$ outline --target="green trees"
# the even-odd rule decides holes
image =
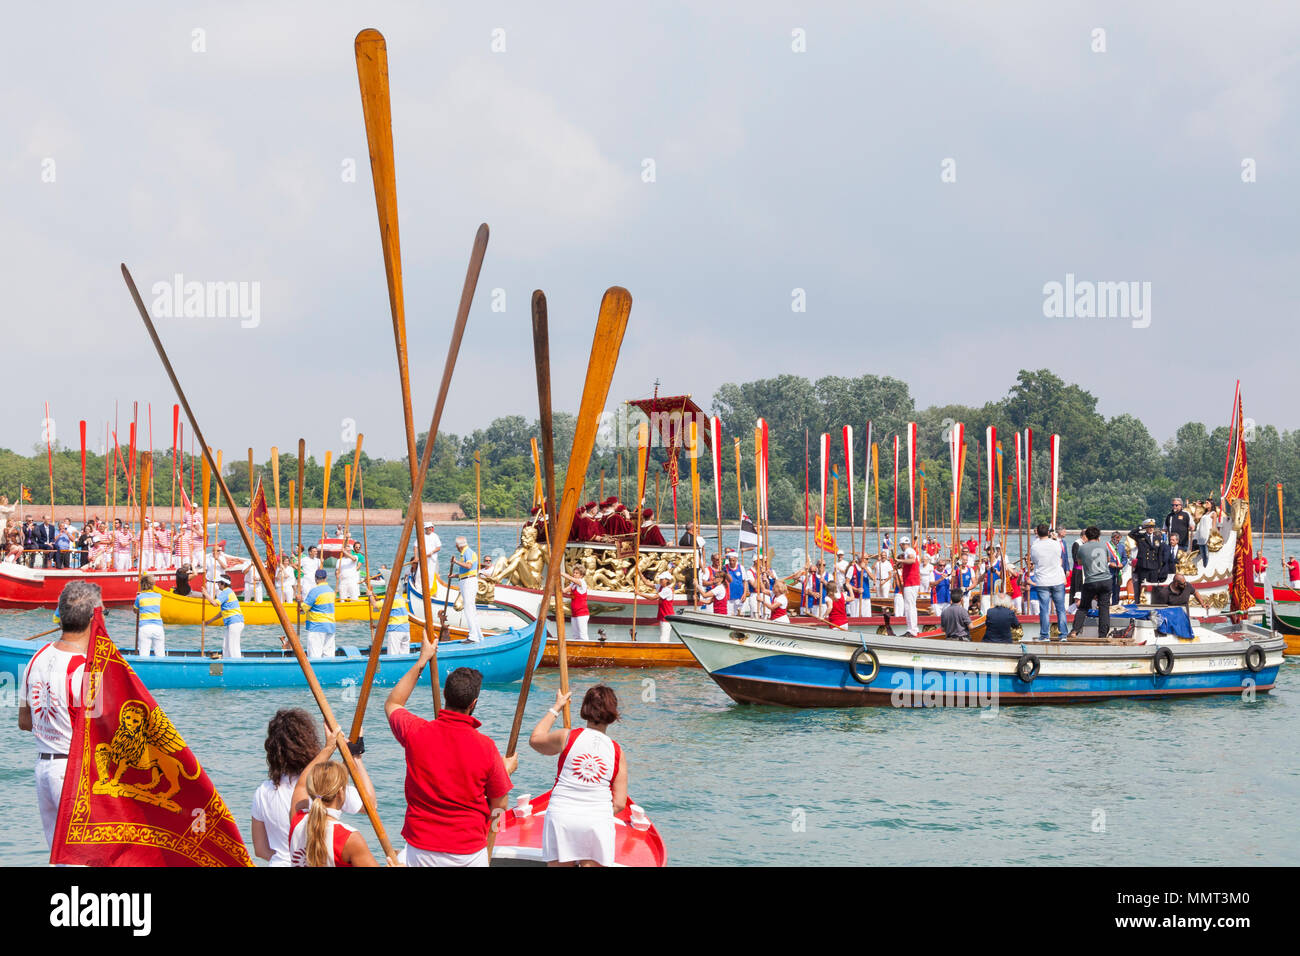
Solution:
[[[1012,484],[1010,523],[1016,524],[1014,432],[1034,428],[1034,520],[1049,513],[1049,436],[1062,434],[1062,475],[1059,520],[1065,526],[1131,527],[1144,517],[1162,518],[1173,494],[1189,498],[1218,495],[1227,449],[1227,427],[1188,422],[1161,448],[1141,420],[1126,412],[1107,419],[1097,411],[1096,396],[1047,370],[1020,370],[1004,395],[979,406],[948,405],[917,409],[906,382],[886,376],[824,377],[813,382],[796,374],[720,386],[713,397],[712,410],[723,422],[722,495],[724,520],[734,521],[737,515],[735,437],[740,437],[742,495],[745,509],[754,515],[753,427],[759,416],[768,420],[771,463],[769,511],[773,523],[804,523],[805,433],[812,495],[817,496],[818,436],[831,434],[831,461],[842,467],[842,425],[853,425],[856,445],[854,467],[859,500],[869,461],[865,447],[866,422],[872,421],[880,459],[880,509],[884,520],[893,521],[893,438],[910,420],[918,423],[919,456],[925,467],[931,524],[946,524],[951,480],[948,433],[955,421],[966,425],[967,458],[962,497],[963,521],[974,522],[988,485],[983,462],[985,427],[996,426],[1004,451],[1004,483]],[[482,511],[485,518],[526,515],[533,502],[532,438],[539,433],[537,420],[516,415],[500,418],[466,436],[440,434],[434,449],[424,495],[426,501],[458,502],[467,516],[474,513],[474,454],[482,454]],[[1300,527],[1300,434],[1247,421],[1246,435],[1257,527],[1269,511],[1269,529],[1277,528],[1277,482],[1294,491],[1288,503],[1288,524]],[[49,482],[44,446],[27,456],[0,448],[0,492],[16,502],[21,484],[31,488],[30,511],[48,510]],[[588,473],[584,500],[596,498],[603,468],[606,494],[633,499],[636,449],[598,442]],[[411,491],[406,459],[374,459],[362,452],[367,507],[405,508]],[[79,517],[81,487],[79,454],[57,448],[54,457],[57,507]],[[660,474],[660,521],[671,531],[671,490],[662,467],[667,450],[653,448],[646,497],[654,504],[655,474]],[[554,414],[556,485],[562,485],[576,420],[572,413]],[[105,457],[90,453],[87,462],[87,499],[90,507],[104,507]],[[224,467],[227,482],[241,508],[249,496],[247,463],[232,451]],[[171,465],[167,452],[154,453],[155,502],[171,505]],[[713,467],[706,452],[699,461],[703,521],[714,522]],[[313,453],[306,463],[306,506],[321,505],[324,464]],[[343,448],[332,463],[330,504],[344,503],[344,465],[351,462],[352,448]],[[684,524],[691,512],[688,458],[683,453],[678,491],[679,523]],[[288,505],[288,480],[297,478],[296,448],[280,454],[281,502]],[[846,489],[840,488],[840,524],[849,521]],[[117,507],[127,503],[126,479],[118,475]],[[257,465],[270,497],[269,461]],[[902,477],[899,514],[907,513],[906,478]],[[186,487],[196,462],[185,455]],[[621,490],[617,483],[620,456],[624,478]],[[422,453],[427,436],[420,434],[416,449]],[[861,500],[853,520],[861,522]]]

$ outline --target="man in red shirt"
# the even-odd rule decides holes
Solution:
[[[405,795],[407,807],[402,834],[407,843],[405,863],[409,866],[487,866],[495,833],[490,823],[506,809],[511,783],[505,763],[492,739],[477,731],[482,723],[472,716],[479,696],[483,675],[470,668],[456,668],[447,677],[443,693],[444,707],[433,721],[423,720],[404,707],[422,672],[432,658],[436,643],[427,639],[422,642],[419,659],[391,691],[384,705],[392,732],[406,753]],[[512,770],[517,767],[517,758],[511,758]]]
[[[1287,563],[1288,574],[1290,587],[1293,589],[1300,589],[1300,560],[1293,555]]]

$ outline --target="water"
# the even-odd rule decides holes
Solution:
[[[630,793],[661,830],[673,865],[847,865],[952,864],[1223,865],[1300,863],[1300,832],[1287,821],[1300,796],[1300,765],[1294,744],[1300,724],[1300,664],[1290,659],[1278,677],[1278,689],[1249,703],[1236,698],[1144,703],[1128,701],[1079,706],[1004,708],[991,718],[974,711],[882,709],[804,712],[733,704],[701,670],[573,672],[577,695],[599,678],[614,687],[625,713],[613,730],[628,755]],[[266,723],[279,706],[315,707],[307,689],[253,691],[162,690],[154,692],[230,806],[247,839],[252,793],[266,772],[262,744]],[[35,751],[30,736],[18,731],[9,694],[0,742],[0,864],[35,865],[47,859],[31,780]],[[401,847],[403,759],[384,722],[384,688],[372,696],[366,719],[367,759],[391,841]],[[554,780],[555,761],[527,750],[526,734],[554,700],[558,671],[539,671],[525,716],[516,792],[543,793]],[[505,747],[518,686],[485,688],[477,715],[498,745]],[[0,636],[26,636],[48,628],[49,612],[0,613]],[[513,546],[516,527],[483,528],[484,551]],[[370,529],[372,560],[396,543],[397,528]],[[345,725],[354,711],[342,688],[332,688],[326,697]],[[279,646],[271,628],[248,628],[245,646]],[[169,628],[168,640],[176,646],[197,645],[197,628]],[[802,546],[801,532],[773,532],[774,551]],[[365,624],[340,624],[340,641],[361,641]],[[430,717],[428,689],[418,688],[410,706]],[[130,614],[109,613],[110,629],[126,628]],[[1274,538],[1265,548],[1276,570],[1281,549]],[[456,531],[442,527],[445,550]],[[373,849],[378,843],[360,821]]]

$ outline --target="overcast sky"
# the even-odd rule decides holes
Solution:
[[[247,448],[342,447],[343,419],[354,419],[372,456],[404,451],[391,327],[353,52],[355,33],[373,25],[388,39],[415,420],[427,428],[474,229],[485,220],[493,232],[443,426],[461,435],[503,414],[537,415],[528,298],[538,286],[549,294],[556,408],[575,411],[600,294],[615,283],[630,289],[634,305],[611,399],[690,391],[707,408],[718,384],[782,374],[893,375],[907,381],[918,404],[979,403],[1003,396],[1020,367],[1048,367],[1099,396],[1102,413],[1136,412],[1162,441],[1187,419],[1226,425],[1235,378],[1242,377],[1247,415],[1291,430],[1300,425],[1295,389],[1300,6],[1091,3],[909,3],[505,4],[173,3],[10,8],[0,118],[9,146],[0,157],[0,227],[8,412],[0,422],[0,446],[30,451],[48,398],[62,441],[75,447],[78,418],[100,435],[115,403],[153,402],[155,445],[166,446],[172,394],[120,278],[119,262],[130,266],[148,304],[158,281],[256,282],[261,306],[255,329],[233,317],[161,318],[158,326],[210,442],[238,460]],[[1045,318],[1044,284],[1075,281],[1151,283],[1148,328],[1124,318]],[[806,290],[806,312],[792,312],[793,289]]]

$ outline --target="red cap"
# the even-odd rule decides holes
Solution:
[[[653,515],[653,509],[647,507],[642,509],[641,514],[642,518],[651,518]]]

